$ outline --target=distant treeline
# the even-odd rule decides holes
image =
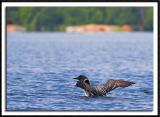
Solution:
[[[143,28],[140,30],[147,30],[152,31],[153,29],[153,8],[151,7],[7,7],[7,24],[11,23],[20,25],[24,27],[29,31],[64,31],[66,26],[74,25],[89,24],[97,24],[118,25],[123,25],[127,24],[133,26],[133,27],[137,27],[141,26]],[[138,27],[137,30],[139,30]]]

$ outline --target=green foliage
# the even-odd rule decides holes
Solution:
[[[153,30],[153,8],[149,7],[151,8],[146,8],[144,12],[144,20],[145,18],[144,23],[144,28],[147,30]]]
[[[29,31],[64,31],[65,27],[69,25],[92,24],[91,23],[99,24],[118,25],[130,24],[128,25],[137,26],[142,25],[145,31],[146,30],[153,30],[153,8],[149,7],[141,8],[143,7],[7,7],[7,23],[14,23],[23,26]]]

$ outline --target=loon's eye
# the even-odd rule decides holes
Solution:
[[[90,84],[88,79],[85,79],[84,82],[88,84]]]

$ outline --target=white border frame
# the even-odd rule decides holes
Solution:
[[[158,3],[152,2],[130,2],[132,3],[126,2],[121,3],[105,2],[99,2],[90,3],[78,2],[74,3],[72,2],[66,3],[68,2],[59,3],[55,3],[51,2],[47,3],[43,2],[30,2],[32,3],[24,2],[26,3],[22,2],[3,2],[2,5],[2,49],[2,89],[1,87],[2,91],[2,115],[157,115],[158,113],[158,93],[158,85],[157,87],[158,81],[157,73],[158,67],[157,69],[158,65],[157,59],[158,55],[157,56],[158,50],[157,44],[158,40],[158,22],[157,18],[158,14]],[[27,6],[31,7],[35,6],[36,7],[55,7],[53,6],[60,7],[72,7],[70,6],[79,7],[87,7],[85,6],[92,7],[96,7],[94,6],[103,7],[108,7],[106,6],[113,7],[137,7],[153,7],[153,16],[154,20],[153,25],[153,54],[154,52],[153,59],[153,79],[154,85],[153,89],[154,93],[153,104],[153,111],[149,112],[132,111],[122,112],[121,111],[113,112],[109,111],[105,112],[92,112],[94,111],[88,112],[73,112],[67,111],[69,112],[63,111],[57,111],[53,112],[53,111],[48,112],[34,111],[5,111],[6,106],[5,103],[5,96],[6,88],[5,90],[6,78],[5,64],[6,62],[5,53],[6,43],[5,45],[6,33],[6,22],[5,18],[6,16],[6,12],[5,8],[10,6],[21,7]]]

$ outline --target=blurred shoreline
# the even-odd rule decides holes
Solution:
[[[107,32],[153,32],[151,31],[139,30],[135,30],[135,27],[137,27],[141,28],[141,26],[136,26],[124,25],[120,26],[116,25],[103,25],[91,24],[83,25],[71,26],[67,26],[65,29],[67,30],[63,31],[25,31],[27,30],[23,27],[15,24],[7,24],[7,32],[60,32],[75,33],[92,33]]]

